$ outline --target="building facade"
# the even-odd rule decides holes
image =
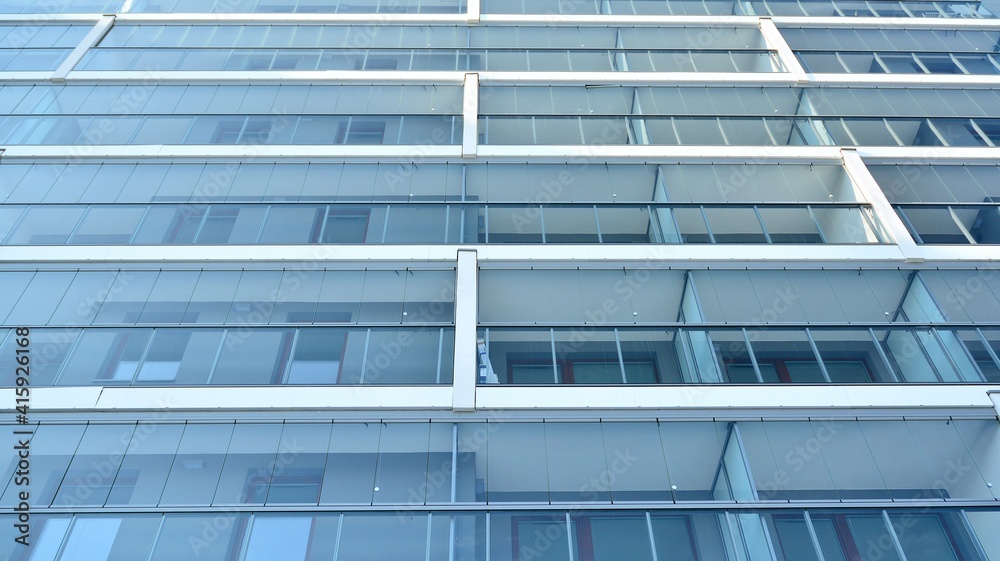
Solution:
[[[1000,19],[979,1],[946,0],[0,0],[0,396],[6,443],[0,449],[0,559],[40,561],[362,561],[1000,561],[1000,274]]]

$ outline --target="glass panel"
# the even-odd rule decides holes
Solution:
[[[158,505],[182,434],[184,430],[184,425],[175,424],[139,423],[136,427],[128,446],[107,500],[106,505],[121,505],[154,506]]]
[[[188,424],[180,442],[167,479],[160,503],[162,505],[203,505],[215,494],[234,427],[232,424]],[[181,539],[181,543],[187,543],[187,539]]]
[[[288,356],[292,345],[294,330],[261,329],[247,330],[229,330],[224,339],[216,365],[208,383],[215,385],[267,385],[279,383]]]
[[[195,556],[198,560],[213,561],[230,561],[238,552],[249,523],[248,514],[228,513],[225,518],[226,524],[219,524],[220,528],[215,529],[212,523],[218,519],[218,514],[198,515],[169,514],[164,516],[163,523],[150,561],[174,561]],[[216,531],[206,534],[206,528],[212,528]]]
[[[274,466],[281,426],[276,424],[248,424],[238,423],[235,427],[230,441],[220,479],[214,495],[213,505],[226,504],[263,504],[268,493],[268,489]]]
[[[389,423],[383,424],[378,453],[374,500],[375,504],[423,504],[425,499],[423,493],[428,463],[429,423],[414,424],[406,423]]]
[[[193,385],[206,383],[219,350],[223,337],[223,330],[156,329],[141,366],[135,379],[135,383]]]
[[[160,525],[161,516],[136,514],[124,518],[116,517],[90,517],[78,516],[74,522],[72,528],[60,555],[60,559],[87,561],[124,561],[148,556]]]
[[[295,516],[287,514],[272,515],[268,514],[258,514],[254,517],[246,547],[244,561],[270,561],[280,559],[291,561],[317,561],[333,559],[337,547],[340,515],[303,515]]]
[[[579,331],[556,330],[554,334],[557,366],[561,375],[560,383],[585,384],[618,384],[626,382],[619,360],[615,334],[612,330],[590,331],[586,333]],[[638,376],[638,367],[633,370]]]
[[[549,502],[548,475],[545,433],[543,425],[535,423],[515,423],[509,422],[500,424],[490,435],[487,452],[487,465],[488,501],[492,503],[515,502]]]
[[[412,513],[403,512],[394,514],[344,513],[337,559],[343,560],[354,559],[412,559],[424,556],[428,543],[428,516],[423,513]],[[393,539],[384,539],[389,535]]]
[[[602,481],[602,476],[609,479],[610,473],[602,448],[603,439],[600,424],[596,423],[544,423],[548,472],[549,502],[566,502],[589,501],[610,502],[610,487]]]
[[[99,330],[89,330],[83,333],[58,381],[58,385],[129,385],[134,378],[151,336],[153,330],[116,330],[103,329]]]
[[[616,503],[631,501],[672,501],[673,497],[668,479],[664,453],[656,425],[652,423],[626,422],[603,422],[602,426],[604,445],[604,452],[607,471],[605,477],[597,477],[598,485],[590,484],[594,489],[585,494],[584,500],[593,500],[598,498],[598,494],[591,491],[609,487],[611,492],[611,500]]]
[[[492,370],[501,383],[518,384],[548,384],[557,383],[556,372],[554,368],[551,332],[547,329],[521,330],[491,329],[489,336],[489,356]]]
[[[896,378],[883,359],[875,342],[867,331],[841,330],[832,330],[824,331],[812,330],[812,335],[831,381],[835,383],[862,383],[875,382],[888,383],[895,382]]]
[[[349,423],[333,423],[320,504],[372,504],[375,485],[375,473],[378,454],[379,438],[382,425],[378,423],[353,424]]]
[[[726,424],[706,422],[660,422],[659,428],[667,463],[670,480],[677,501],[709,501],[714,500],[716,477],[722,463],[723,447],[727,434]],[[695,447],[689,446],[690,442],[698,442],[699,446]]]
[[[122,461],[122,443],[132,439],[134,425],[92,425],[88,426],[74,454],[53,501],[53,506],[104,505]]]

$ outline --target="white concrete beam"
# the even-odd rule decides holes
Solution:
[[[111,29],[115,20],[115,15],[105,15],[100,18],[91,30],[80,42],[76,47],[54,72],[51,79],[54,81],[63,81],[67,76],[82,59],[91,48],[99,43]]]
[[[457,253],[455,300],[455,338],[454,361],[453,409],[457,411],[470,411],[476,408],[476,385],[478,374],[477,332],[478,316],[478,267],[476,251],[460,250]]]
[[[873,176],[856,150],[848,149],[842,149],[845,168],[852,182],[861,193],[866,201],[870,203],[877,218],[889,232],[908,262],[921,262],[925,259],[920,254],[919,248]]]
[[[478,140],[479,89],[479,79],[478,74],[470,73],[465,75],[463,102],[463,123],[462,158],[475,158],[477,154]]]
[[[770,17],[761,17],[759,23],[760,30],[769,49],[776,51],[778,58],[785,70],[791,73],[797,83],[804,84],[809,82],[809,78],[804,69],[791,49],[773,22]]]

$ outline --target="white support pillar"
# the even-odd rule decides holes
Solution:
[[[995,390],[989,390],[988,393],[990,397],[994,404],[994,407],[997,412],[998,416],[1000,416],[1000,389]]]
[[[875,216],[888,231],[907,262],[915,263],[924,261],[921,250],[916,243],[880,187],[855,149],[841,149],[845,168],[851,180],[866,202],[871,203]]]
[[[455,338],[453,392],[453,409],[457,411],[471,411],[476,409],[476,387],[478,375],[477,326],[478,316],[478,264],[476,250],[459,250],[457,259],[455,297]]]
[[[797,83],[808,83],[809,79],[804,69],[799,62],[797,58],[775,25],[770,17],[761,17],[759,21],[759,26],[767,47],[776,51],[778,58],[785,70],[791,74]]]
[[[78,45],[54,72],[51,78],[52,81],[64,81],[68,75],[82,59],[86,54],[90,48],[98,44],[111,29],[115,20],[115,15],[105,15],[100,18],[92,29],[81,41]]]
[[[468,0],[467,9],[467,21],[471,23],[479,23],[481,16],[481,0]]]
[[[479,89],[479,75],[475,73],[465,74],[463,104],[463,123],[462,154],[463,158],[473,158],[477,157],[478,133]]]

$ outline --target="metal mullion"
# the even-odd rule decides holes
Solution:
[[[538,203],[539,213],[539,217],[541,229],[541,235],[543,244],[547,243],[546,238],[546,231],[545,220],[544,205]]]
[[[250,536],[251,536],[253,526],[256,519],[256,513],[250,512],[247,517],[247,522],[245,526],[245,530],[244,535],[240,537],[240,547],[236,552],[238,556],[237,559],[240,561],[245,561],[246,556],[248,553]]]
[[[367,369],[367,366],[371,332],[373,330],[369,326],[366,330],[365,345],[361,365],[361,374],[359,380],[359,384],[364,384],[364,380]]]
[[[556,353],[554,339],[554,328],[549,328],[551,353],[551,357],[553,373],[553,379],[555,384],[559,385],[559,379],[558,364],[556,358]]]
[[[882,518],[900,561],[907,561],[907,558],[899,540],[898,536],[892,524],[887,511],[884,508],[881,513],[882,514]]]
[[[884,364],[885,364],[893,378],[892,382],[897,383],[901,382],[899,373],[896,372],[892,361],[890,361],[881,343],[876,336],[873,328],[869,326],[868,331],[870,336]],[[891,333],[892,329],[887,329],[887,338]]]
[[[289,352],[287,364],[282,369],[282,371],[278,379],[278,385],[285,385],[291,372],[294,361],[295,354],[302,330],[295,328],[297,329],[293,329],[293,340]]]
[[[983,333],[981,329],[977,327],[975,330],[981,342],[984,346],[987,352],[999,370],[1000,368],[1000,359]]]
[[[955,212],[953,207],[949,206],[947,208],[952,219],[958,228],[966,238],[969,243],[973,245],[978,245],[978,243],[964,225],[959,218]]]
[[[746,329],[744,326],[741,330],[750,360],[756,376],[759,383],[764,383],[754,351]]]
[[[770,244],[773,243],[766,226],[764,222],[760,213],[758,205],[754,204],[752,207],[758,220],[763,232],[765,237],[766,243]]]
[[[322,241],[324,237],[325,231],[327,227],[331,205],[326,203],[322,221],[320,225],[320,230],[318,234],[317,243],[323,243]],[[259,238],[259,232],[258,235]]]
[[[334,555],[333,557],[334,561],[338,561],[339,557],[339,552],[341,543],[341,539],[343,535],[343,530],[344,512],[341,512],[338,517],[338,526],[336,534],[334,549]]]
[[[627,378],[624,365],[623,354],[621,348],[621,344],[618,327],[613,329],[615,338],[616,348],[619,363],[621,372],[622,380],[623,384],[627,384]]]
[[[908,232],[914,239],[917,244],[922,244],[924,243],[918,231],[913,225],[905,213],[906,205],[893,205],[893,209],[907,228]]]
[[[930,330],[934,339],[939,346],[948,363],[954,371],[956,375],[960,380],[960,382],[967,382],[963,378],[962,371],[952,356],[950,351],[943,341],[937,328],[930,328]],[[980,375],[980,381],[984,381]],[[961,344],[964,348],[964,343]],[[975,364],[974,358],[972,361]]]
[[[385,206],[386,209],[382,233],[381,237],[380,244],[385,244],[385,240],[387,235],[387,231],[390,219],[391,205],[387,204]]]
[[[597,204],[592,205],[593,210],[595,219],[596,227],[597,231],[598,243],[603,243],[603,237],[598,213]]]
[[[439,341],[437,357],[436,374],[436,383],[440,385],[441,381],[443,351],[444,328],[439,328]]]
[[[952,147],[945,139],[933,122],[930,117],[923,117],[923,120],[927,122],[928,127],[941,143],[942,146],[947,147]]]
[[[972,128],[973,128],[987,144],[988,146],[992,147],[997,146],[990,138],[981,128],[977,123],[975,118],[970,119]]]
[[[650,512],[646,509],[645,514],[646,523],[649,541],[651,547],[652,555],[652,561],[658,561],[658,557],[656,549],[656,545],[655,534],[653,530]]]
[[[146,342],[138,360],[136,369],[129,381],[129,386],[133,386],[144,362],[149,352],[157,330],[157,328],[150,328],[150,336]]]
[[[949,57],[953,64],[954,64],[967,75],[971,75],[972,74],[959,60],[955,55],[955,53],[946,53]]]
[[[805,521],[810,540],[814,548],[818,561],[826,561],[819,542],[818,537],[813,524],[808,510],[803,510],[803,517]]]
[[[154,555],[157,550],[157,546],[162,535],[163,531],[163,526],[166,518],[165,514],[160,513],[160,516],[158,526],[153,538],[148,555],[144,559],[147,561],[151,561]]]
[[[813,336],[809,328],[805,328],[805,332],[810,346],[816,358],[822,374],[826,383],[832,383],[828,372],[826,368]]]
[[[816,216],[815,215],[811,205],[806,205],[806,209],[818,232],[821,240],[821,243],[825,244],[829,243],[823,230]]]
[[[205,385],[211,385],[212,380],[216,371],[224,347],[228,336],[229,330],[228,328],[222,328],[222,336],[219,345],[217,349],[205,383]]]
[[[706,230],[708,234],[709,238],[709,243],[714,244],[716,243],[712,229],[707,216],[706,210],[704,205],[699,205],[700,211],[705,224]]]
[[[212,204],[208,204],[202,217],[202,219],[192,239],[192,244],[197,244],[201,233],[204,227],[208,217],[212,208]],[[242,128],[240,134],[242,136]],[[244,128],[246,124],[244,121]]]
[[[566,532],[566,544],[568,549],[569,561],[576,561],[573,550],[573,530],[570,510],[567,510],[565,514]]]

